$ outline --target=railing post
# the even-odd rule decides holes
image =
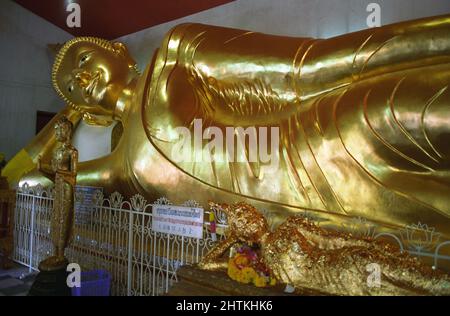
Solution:
[[[170,235],[168,232],[167,236],[167,240],[166,257],[166,281],[164,293],[166,293],[168,292],[169,282],[169,270],[170,270],[169,266],[169,262],[171,257],[169,253],[170,249]]]
[[[130,214],[129,226],[128,239],[128,258],[127,287],[127,296],[131,296],[132,276],[132,267],[133,239],[132,241],[133,235],[133,220],[134,222],[133,215],[133,210],[131,207]]]
[[[155,277],[156,279],[156,247],[157,241],[156,243],[157,235],[157,234],[154,230],[153,232],[153,237],[154,235],[153,242],[153,250],[152,248],[153,253],[152,270],[152,295],[155,296],[155,292],[156,282]],[[153,218],[152,219],[153,221]]]
[[[399,245],[400,249],[400,252],[404,252],[404,248],[402,243],[399,238],[395,235],[390,233],[380,233],[376,235],[375,234],[374,239],[380,238],[378,237],[383,236],[387,236],[391,237],[395,239]]]
[[[184,236],[181,236],[181,261],[180,266],[183,266],[184,264]]]
[[[141,258],[139,266],[140,281],[139,285],[140,291],[140,296],[142,296],[143,289],[143,285],[144,265],[144,261],[143,263],[144,257],[144,241],[145,221],[145,214],[143,210],[142,209],[142,214],[141,229],[140,248],[140,256]]]
[[[195,261],[196,265],[199,261],[199,249],[200,239],[197,239],[196,237],[197,242],[196,249],[196,263]]]
[[[450,245],[450,241],[446,241],[441,243],[436,247],[434,255],[433,268],[436,269],[438,268],[438,263],[439,251],[442,246],[446,245]]]
[[[31,214],[30,233],[30,241],[29,260],[29,273],[33,272],[32,271],[33,253],[33,244],[34,226],[35,206],[35,199],[36,197],[33,193],[32,198],[32,205]]]

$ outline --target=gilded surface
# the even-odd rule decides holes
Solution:
[[[245,203],[239,203],[232,205],[219,205],[227,215],[229,227],[227,234],[227,238],[210,251],[200,262],[199,267],[208,270],[224,270],[228,258],[223,256],[236,243],[258,244],[261,248],[261,254],[264,262],[271,270],[278,280],[300,289],[310,289],[330,294],[349,295],[450,295],[450,279],[448,275],[432,269],[390,244],[370,238],[358,238],[348,234],[325,230],[300,216],[290,217],[273,232],[269,231],[265,218],[252,206]],[[370,283],[370,269],[376,263],[380,275],[379,284]]]
[[[139,74],[124,45],[91,38],[77,38],[65,44],[56,58],[53,74],[54,87],[69,105],[64,111],[75,124],[82,118],[93,124],[107,125],[113,120],[122,121],[123,133],[114,151],[105,157],[79,164],[78,183],[104,187],[106,192],[120,191],[126,195],[141,193],[151,202],[164,195],[176,203],[194,198],[204,206],[210,200],[230,203],[244,200],[261,209],[269,209],[281,221],[286,215],[306,211],[315,212],[327,223],[340,224],[350,216],[362,216],[385,227],[394,228],[419,221],[434,227],[448,239],[450,235],[450,150],[449,142],[450,16],[441,16],[379,27],[328,39],[292,38],[198,24],[178,25],[169,32],[143,74]],[[170,157],[177,136],[175,129],[181,125],[191,129],[194,118],[203,119],[203,127],[274,126],[280,128],[279,168],[270,174],[264,162],[176,162]],[[47,156],[54,143],[49,132],[44,130],[26,149],[33,161],[40,155]],[[35,171],[20,180],[32,185],[43,180]]]
[[[71,145],[72,123],[64,116],[57,121],[55,126],[57,142],[60,142],[58,147],[54,151],[50,166],[41,163],[40,158],[38,158],[38,170],[54,181],[54,191],[53,210],[51,214],[50,233],[54,249],[53,255],[39,264],[39,269],[50,269],[58,267],[65,264],[66,260],[64,255],[65,249],[68,245],[71,239],[74,222],[74,188],[76,183],[76,179],[78,156],[78,151]]]

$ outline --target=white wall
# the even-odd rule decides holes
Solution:
[[[64,106],[51,86],[51,69],[53,58],[47,48],[47,44],[52,43],[63,42],[72,37],[71,35],[30,12],[10,0],[0,0],[0,152],[4,152],[8,160],[13,156],[31,140],[35,133],[36,115],[37,110],[57,112]]]
[[[326,38],[367,28],[366,19],[369,14],[366,10],[368,3],[375,2],[381,5],[381,21],[382,25],[419,18],[450,13],[450,0],[237,0],[237,1],[202,12],[153,27],[122,37],[118,39],[126,44],[135,58],[141,70],[143,70],[151,58],[155,49],[158,48],[165,33],[172,27],[180,23],[189,22],[195,22],[237,28],[271,34],[304,37],[313,37]]]

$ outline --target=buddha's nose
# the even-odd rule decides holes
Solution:
[[[79,72],[75,73],[75,80],[78,84],[80,87],[84,88],[88,86],[92,78],[91,74],[85,71],[81,71],[83,72]]]

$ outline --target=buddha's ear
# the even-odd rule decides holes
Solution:
[[[114,50],[118,55],[122,55],[124,57],[128,59],[128,58],[132,59],[127,48],[123,43],[119,42],[116,42],[112,43]]]
[[[129,53],[128,49],[127,49],[126,45],[120,42],[116,42],[112,43],[115,53],[125,58],[130,65],[135,65],[136,63]]]
[[[113,42],[112,45],[114,49],[115,52],[119,54],[127,55],[128,53],[127,47],[122,43],[120,42]]]

